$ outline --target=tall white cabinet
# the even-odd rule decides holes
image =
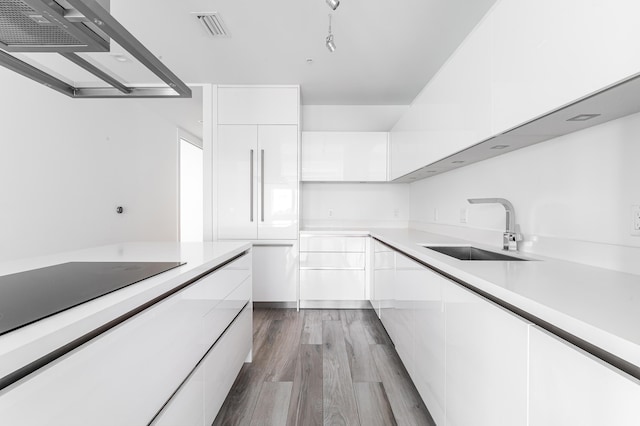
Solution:
[[[298,225],[298,187],[297,146],[298,134],[296,125],[219,125],[218,129],[220,187],[219,196],[219,239],[277,239],[292,240],[297,239]]]
[[[216,176],[216,202],[213,212],[216,217],[218,240],[248,240],[254,243],[253,269],[254,275],[253,300],[259,302],[278,302],[297,303],[298,297],[299,167],[299,86],[218,86],[215,107],[216,114],[213,171]]]

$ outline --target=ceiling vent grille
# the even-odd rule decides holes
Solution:
[[[196,13],[197,18],[201,23],[209,35],[216,38],[229,37],[229,33],[220,16],[217,12],[213,12],[209,13]]]

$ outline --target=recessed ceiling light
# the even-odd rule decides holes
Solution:
[[[453,164],[461,164],[465,162],[466,161],[460,160],[455,160],[457,161],[452,161]]]
[[[494,146],[493,146],[489,149],[504,149],[510,146],[508,145],[496,145]]]
[[[601,115],[602,114],[581,114],[574,117],[568,119],[565,121],[586,121],[592,119]]]
[[[199,122],[197,123],[203,124],[204,121],[201,119],[197,121]]]
[[[308,64],[312,64],[313,62],[313,58],[307,58],[306,61]]]

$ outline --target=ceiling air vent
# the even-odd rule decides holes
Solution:
[[[198,19],[206,30],[209,35],[217,38],[226,37],[230,36],[220,16],[217,12],[212,12],[210,13],[195,13]]]

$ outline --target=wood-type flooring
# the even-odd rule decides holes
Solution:
[[[213,425],[263,425],[268,426],[291,425],[312,426],[316,425],[377,426],[407,425],[418,426],[435,424],[398,356],[387,334],[373,310],[324,310],[254,309],[253,362],[244,364]]]

